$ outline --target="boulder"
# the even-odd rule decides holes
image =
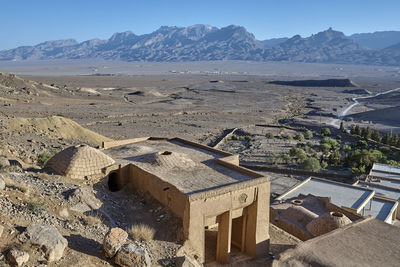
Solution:
[[[115,256],[115,255],[122,246],[126,241],[128,237],[128,233],[123,230],[124,229],[118,228],[112,228],[106,235],[104,239],[103,246],[106,256],[106,257],[111,258]]]
[[[9,161],[6,157],[0,156],[0,169],[3,168],[8,167],[10,166],[10,162]]]
[[[64,208],[60,210],[58,214],[61,218],[65,218],[64,219],[69,217],[70,215],[67,208]]]
[[[147,252],[144,248],[132,242],[131,242],[124,244],[119,250],[117,254],[114,259],[114,263],[119,266],[126,267],[132,266],[145,267],[150,267],[151,265],[151,260],[148,253]]]
[[[41,225],[37,224],[32,224],[26,229],[26,233],[29,239],[33,245],[38,245],[44,250],[46,259],[50,262],[59,260],[63,255],[64,251],[68,244],[68,242],[59,232],[54,226]]]
[[[4,226],[0,225],[0,239],[2,235],[4,230]]]
[[[101,201],[96,198],[91,188],[85,187],[81,187],[76,189],[75,189],[73,193],[68,197],[68,202],[72,205],[71,210],[79,212],[85,212],[93,210],[96,210],[100,208],[102,204]]]
[[[197,267],[202,266],[198,264],[198,263],[186,256],[181,256],[183,257],[178,257],[176,261],[176,266],[179,267]]]
[[[8,252],[7,257],[10,263],[14,265],[21,266],[29,260],[29,256],[28,252],[18,250],[14,248],[15,249],[12,249]]]

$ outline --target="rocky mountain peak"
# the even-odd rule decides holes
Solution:
[[[290,61],[334,63],[388,65],[400,66],[400,49],[394,45],[398,42],[396,32],[388,32],[382,33],[378,36],[389,36],[391,48],[378,51],[373,51],[362,46],[353,38],[345,36],[343,32],[337,31],[331,28],[307,37],[296,35],[291,38],[277,38],[269,40],[258,41],[253,34],[247,31],[243,26],[231,25],[220,28],[213,27],[209,25],[198,24],[186,27],[164,26],[149,34],[137,35],[130,31],[115,33],[108,40],[93,39],[79,43],[72,39],[45,42],[35,46],[26,46],[8,50],[0,51],[0,60],[25,60],[94,58],[115,59],[129,61],[187,61],[210,60],[246,60],[263,61],[267,60],[278,61],[282,60]],[[370,38],[368,34],[365,38]],[[379,43],[380,47],[384,45]]]
[[[109,39],[109,41],[113,42],[118,41],[122,41],[127,38],[129,38],[135,36],[137,36],[131,31],[124,31],[126,32],[114,33]]]

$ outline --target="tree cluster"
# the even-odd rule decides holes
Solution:
[[[378,130],[374,129],[372,129],[369,127],[361,127],[358,125],[352,126],[351,127],[350,133],[353,135],[358,135],[366,139],[370,139],[383,144],[398,147],[400,148],[400,138],[398,134],[391,134],[387,133],[381,134]]]

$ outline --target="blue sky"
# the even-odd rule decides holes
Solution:
[[[80,41],[96,38],[104,39],[108,38],[115,32],[130,30],[137,34],[150,33],[163,25],[172,26],[187,26],[195,24],[207,24],[219,27],[223,27],[232,24],[244,26],[260,40],[285,36],[290,37],[296,34],[308,36],[331,27],[336,30],[342,31],[346,34],[387,30],[400,30],[400,0],[263,0],[185,0],[150,0],[144,1],[110,0],[0,0],[0,22],[1,28],[0,50],[12,48],[23,45],[33,45],[48,40],[73,38]]]

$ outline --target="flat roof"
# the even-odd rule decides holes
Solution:
[[[400,175],[400,167],[395,166],[391,165],[384,164],[378,163],[374,163],[372,169],[374,171],[386,172]]]
[[[370,176],[379,177],[383,178],[396,179],[400,181],[400,174],[388,173],[379,171],[371,170],[369,174]]]
[[[400,190],[400,180],[391,180],[375,178],[369,178],[368,181],[369,182],[374,184],[381,185],[393,188],[398,189]]]
[[[371,183],[366,183],[361,181],[357,183],[357,186],[364,188],[367,188],[375,191],[375,195],[390,198],[396,200],[400,199],[400,190],[399,190],[392,188],[384,187]]]
[[[390,216],[392,216],[392,214],[397,205],[397,202],[393,201],[386,200],[374,197],[371,203],[371,209],[367,209],[368,205],[365,207],[363,216],[371,216],[379,220],[384,221]]]
[[[371,218],[345,226],[325,234],[300,243],[295,248],[286,250],[275,259],[272,266],[398,266],[400,261],[400,228]]]
[[[256,179],[256,177],[241,172],[234,168],[229,168],[218,163],[217,160],[227,156],[221,153],[190,144],[190,142],[179,141],[179,139],[150,139],[103,150],[103,152],[112,157],[116,162],[116,164],[133,164],[157,176],[161,179],[173,185],[184,194],[189,195],[226,186]]]
[[[333,182],[328,180],[316,178],[312,177],[313,178],[309,178],[293,188],[283,195],[277,199],[286,199],[298,196],[300,194],[306,195],[311,194],[316,196],[325,197],[330,197],[332,203],[340,207],[342,206],[353,209],[358,211],[372,198],[374,194],[373,190],[371,190],[341,183]]]

